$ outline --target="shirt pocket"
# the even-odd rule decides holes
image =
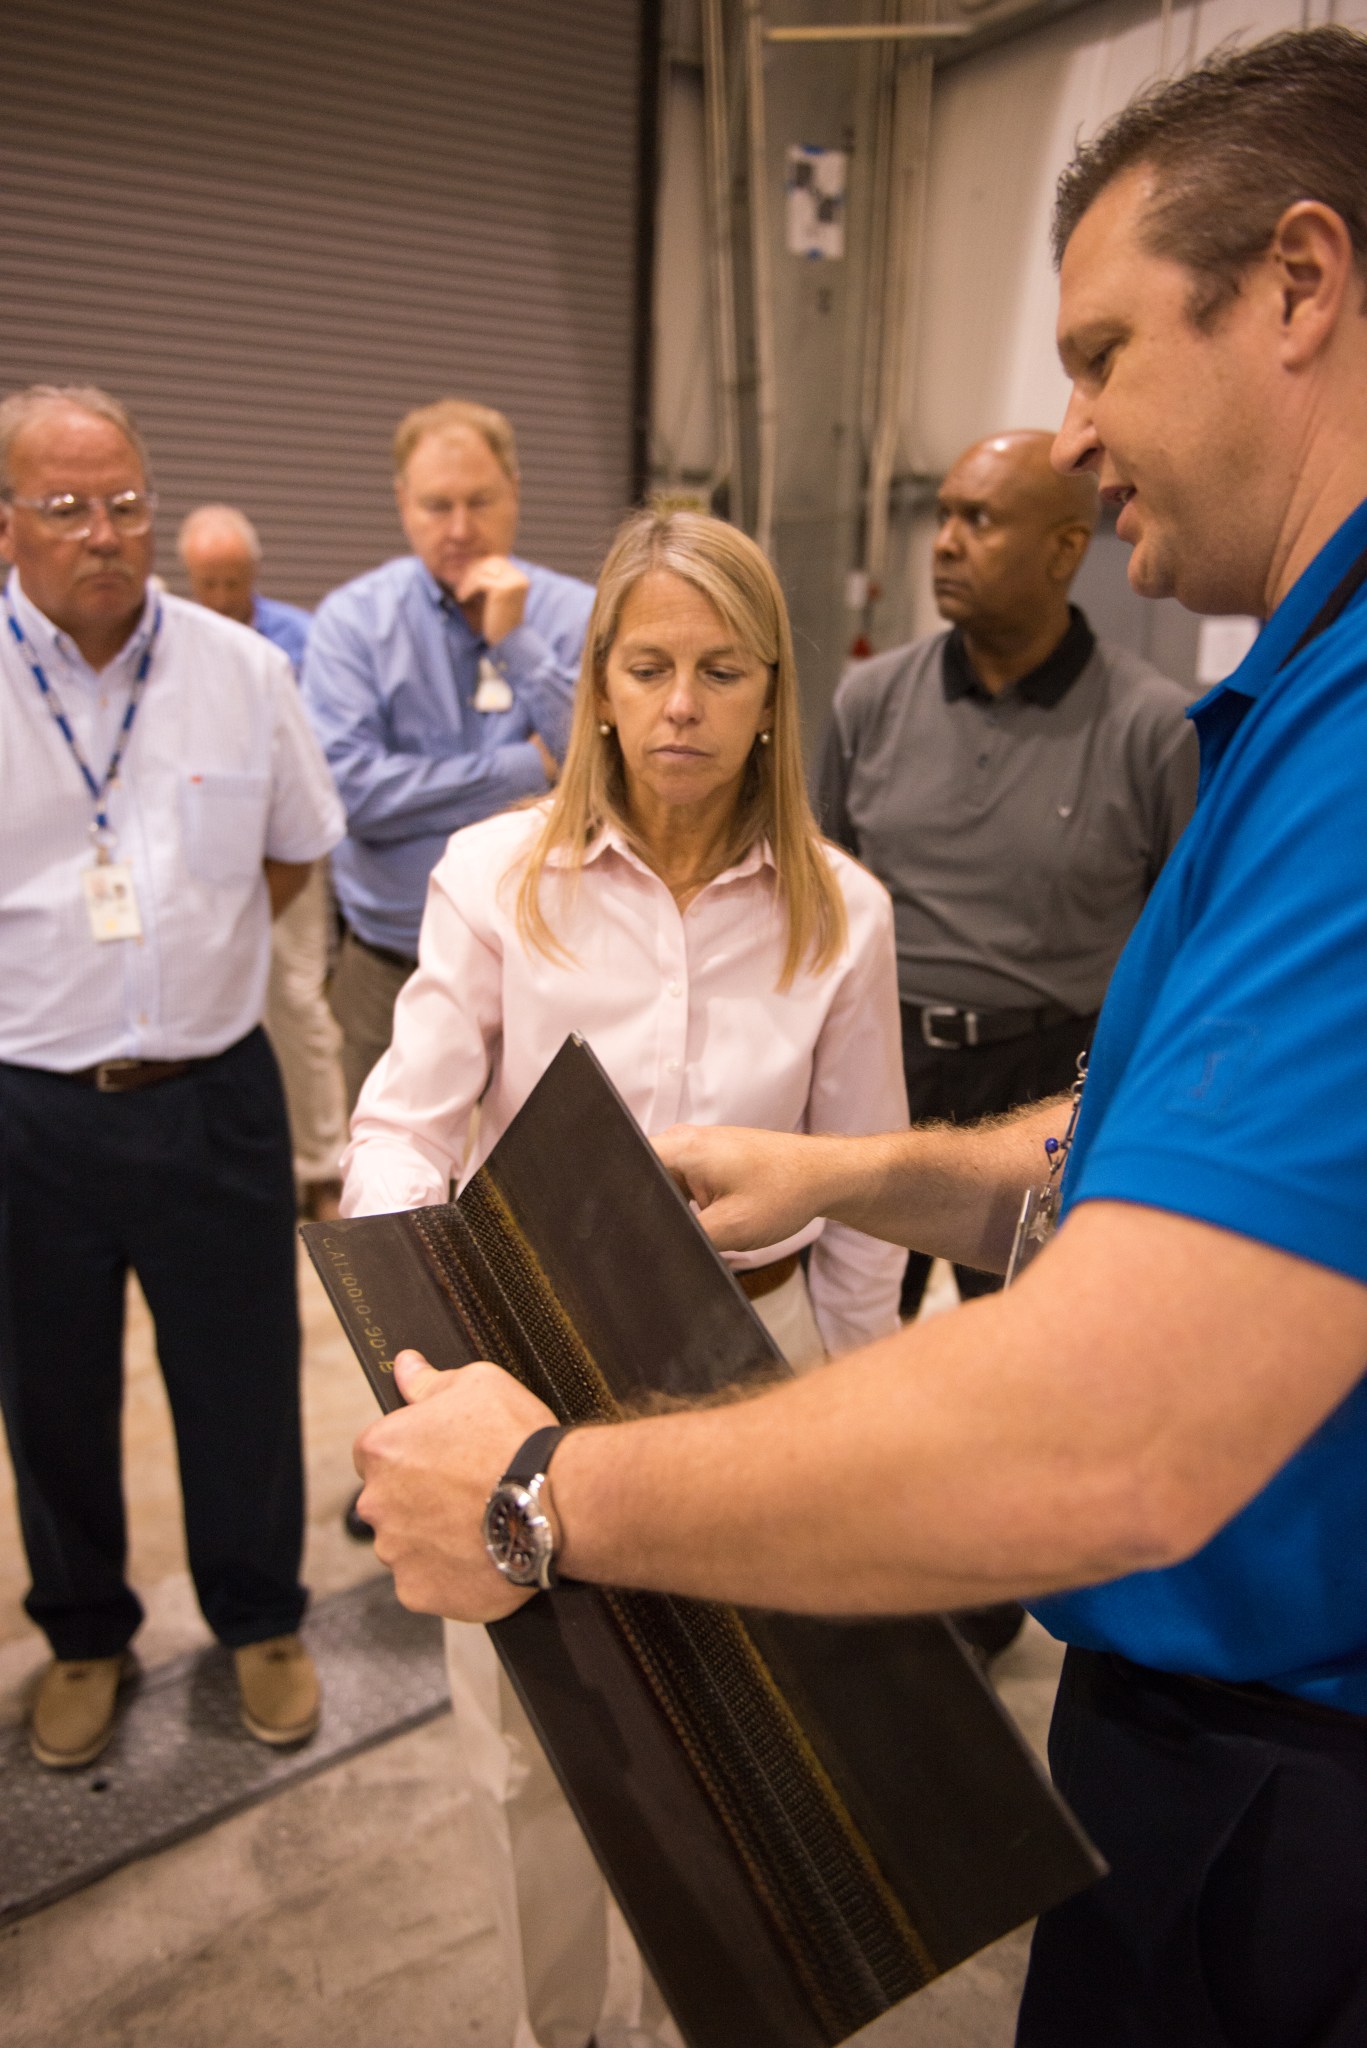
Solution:
[[[262,872],[272,779],[267,774],[227,771],[205,771],[191,774],[180,786],[182,840],[187,869],[194,878],[210,884],[227,885],[252,881]]]

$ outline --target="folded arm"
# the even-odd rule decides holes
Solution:
[[[305,661],[302,689],[347,814],[348,828],[355,838],[378,845],[399,842],[437,832],[452,832],[526,796],[543,793],[549,785],[542,752],[531,736],[477,751],[461,749],[454,734],[445,748],[427,744],[421,750],[396,746],[379,681],[375,655],[357,629],[323,611],[315,624]]]

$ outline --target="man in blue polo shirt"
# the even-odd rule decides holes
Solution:
[[[395,501],[412,553],[360,576],[325,598],[315,617],[303,671],[304,699],[348,812],[348,837],[333,858],[333,878],[346,929],[331,986],[332,1005],[343,1034],[343,1063],[350,1107],[390,1039],[394,1001],[414,964],[428,877],[451,832],[549,788],[567,739],[574,688],[593,592],[582,582],[512,556],[519,514],[519,464],[512,428],[503,414],[482,405],[447,398],[408,414],[395,430]]]
[[[1064,1146],[1062,1225],[1011,1287],[756,1400],[565,1434],[538,1498],[568,1576],[818,1612],[927,1610],[1022,1596],[1069,1646],[1051,1740],[1054,1776],[1112,1867],[1106,1880],[1040,1920],[1019,2023],[1020,2048],[1354,2048],[1367,2033],[1367,809],[1367,39],[1327,26],[1224,55],[1140,99],[1078,156],[1059,187],[1060,350],[1073,390],[1054,461],[1095,474],[1129,544],[1134,588],[1210,613],[1256,612],[1267,624],[1242,669],[1195,707],[1203,780],[1194,820],[1156,885],[1107,994],[1071,1151],[1066,1100],[990,1125],[856,1140],[680,1129],[659,1145],[723,1247],[775,1242],[817,1213],[986,1269],[1005,1269],[1023,1196]],[[410,1405],[360,1438],[364,1506],[408,1604],[489,1620],[528,1598],[479,1541],[483,1503],[549,1411],[494,1367],[441,1376],[409,1354],[395,1372]]]

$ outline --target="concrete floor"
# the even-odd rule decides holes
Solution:
[[[12,2048],[308,2048],[507,2048],[510,2024],[491,1940],[470,1879],[474,1852],[467,1816],[451,1782],[451,1723],[444,1717],[319,1776],[0,1932],[0,2038]],[[125,1449],[130,1509],[131,1574],[149,1610],[137,1649],[152,1666],[207,1641],[185,1570],[173,1447],[145,1312],[135,1292],[130,1303]],[[373,1574],[374,1559],[340,1533],[339,1516],[352,1488],[349,1442],[373,1411],[370,1395],[306,1263],[301,1264],[310,1509],[306,1577],[319,1598]],[[1009,2048],[1028,1939],[1020,1932],[966,1964],[858,2037],[867,2048]],[[47,1652],[19,1606],[26,1584],[7,1463],[0,1457],[0,1717],[17,1720]],[[1033,1623],[995,1668],[1002,1695],[1033,1741],[1042,1745],[1060,1653]],[[952,1281],[927,1304],[934,1313],[952,1300]]]

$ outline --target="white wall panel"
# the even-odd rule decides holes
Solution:
[[[1048,246],[1054,184],[1080,136],[1089,136],[1160,70],[1163,34],[1159,7],[1126,0],[1104,0],[1038,32],[946,70],[937,79],[933,120],[925,285],[904,429],[907,460],[918,470],[939,474],[968,442],[1000,427],[1056,427],[1067,393],[1054,350],[1056,284]],[[1250,42],[1307,18],[1300,0],[1204,0],[1172,11],[1167,68],[1177,70],[1233,35]],[[1367,9],[1344,7],[1340,18],[1367,27]],[[1309,18],[1325,19],[1324,0],[1317,0]]]

